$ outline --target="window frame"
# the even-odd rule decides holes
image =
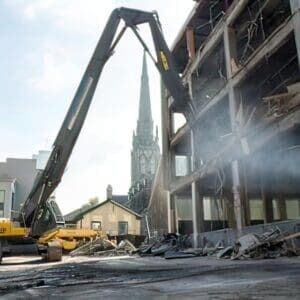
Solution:
[[[0,193],[0,195],[2,191],[3,193],[3,201],[0,196],[0,203],[2,207],[1,209],[0,207],[0,218],[4,218],[5,203],[6,191],[7,190],[2,190],[1,188]]]
[[[91,226],[90,226],[92,230],[101,231],[102,229],[102,222],[100,221],[91,221]],[[93,225],[96,224],[100,225],[100,229],[97,229],[93,228]]]
[[[128,235],[128,221],[119,221],[118,224],[118,235]],[[125,229],[126,227],[125,233],[121,233],[121,225],[126,225]]]

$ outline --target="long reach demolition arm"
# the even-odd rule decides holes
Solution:
[[[47,201],[61,180],[63,174],[67,163],[84,122],[100,76],[104,66],[114,51],[117,44],[128,27],[133,31],[144,48],[150,55],[160,73],[163,82],[173,99],[173,108],[183,113],[188,122],[193,123],[194,108],[188,92],[187,88],[183,86],[180,76],[176,70],[174,61],[163,36],[157,14],[154,12],[148,12],[126,8],[118,8],[113,11],[110,16],[94,52],[79,85],[66,116],[56,138],[48,161],[45,169],[38,174],[34,184],[30,193],[22,208],[19,219],[25,224],[22,224],[30,229],[30,235],[34,237],[38,237],[46,231],[56,227],[59,222],[56,216],[58,211],[58,207],[50,207]],[[144,23],[148,23],[152,34],[156,55],[156,61],[152,56],[148,48],[139,34],[136,26]],[[126,24],[116,35],[121,19]]]

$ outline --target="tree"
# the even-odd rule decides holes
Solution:
[[[94,206],[98,204],[99,204],[99,199],[96,195],[95,197],[90,198],[88,202],[90,206]]]

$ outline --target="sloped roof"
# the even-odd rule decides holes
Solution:
[[[127,204],[129,200],[128,199],[128,195],[113,195],[112,198],[112,200],[125,206],[128,206],[125,204]]]
[[[83,215],[88,211],[99,205],[100,204],[96,204],[92,206],[88,205],[86,205],[78,209],[76,209],[69,213],[64,216],[64,218],[66,222],[70,222],[74,221],[75,222],[80,219],[82,215]]]
[[[100,203],[93,206],[89,206],[78,209],[75,210],[68,214],[64,216],[66,222],[68,223],[72,222],[76,222],[80,220],[86,214],[90,212],[95,209],[96,209],[105,204],[109,202],[123,209],[136,216],[137,217],[142,218],[142,216],[124,205],[114,200],[111,200],[109,199],[105,201]]]

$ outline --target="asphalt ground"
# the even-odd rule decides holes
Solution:
[[[4,258],[0,270],[0,299],[30,299],[34,298],[57,299],[300,299],[300,257],[271,259],[263,260],[234,261],[222,259],[218,260],[214,257],[199,257],[183,259],[166,260],[160,257],[140,257],[136,256],[112,258],[66,257],[60,263],[43,263],[39,257],[12,257]]]

